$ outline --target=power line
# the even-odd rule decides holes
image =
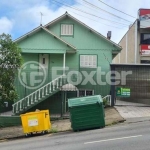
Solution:
[[[87,13],[89,15],[93,15],[91,16],[97,17],[104,20],[113,22],[119,24],[123,25],[124,26],[129,26],[129,25],[121,23],[111,20],[97,16],[93,14],[91,14],[87,12],[83,11],[80,9],[73,7],[72,7],[69,5],[59,2],[55,0],[54,1],[61,4],[62,5],[64,5],[73,9],[80,11],[84,13]],[[98,7],[97,6],[92,4],[88,2],[85,0],[82,1],[89,3],[90,5],[94,5],[93,6],[98,8],[99,9],[100,9],[106,12],[113,15],[114,16],[119,17],[119,18],[127,21],[132,23],[132,24],[134,23],[121,17],[116,15],[104,10],[105,9],[101,9],[102,8]],[[81,3],[77,2],[78,4],[82,5]],[[141,25],[143,26],[141,27],[147,27],[145,26]],[[150,22],[150,21],[146,21],[146,22]],[[131,16],[134,18],[136,17]],[[87,6],[83,5],[84,6],[86,7]],[[119,27],[114,27],[116,28],[117,28]],[[106,25],[109,26],[111,25]],[[87,8],[89,8],[88,6]],[[113,27],[115,26],[111,26]]]
[[[88,2],[89,1],[83,0],[84,2],[93,7],[103,11],[111,15],[126,21],[131,23],[132,22],[121,17],[107,11],[93,4]]]
[[[99,1],[105,5],[117,11],[129,16],[133,18],[137,18],[124,12],[113,7],[107,4],[100,0],[97,1]]]
[[[72,11],[72,13],[73,13],[79,16],[92,20],[100,24],[104,24],[104,25],[116,28],[121,29],[123,29],[115,26],[114,26],[103,23],[95,20],[88,17],[86,17],[82,15],[80,15]]]
[[[88,19],[96,22],[100,24],[103,24],[107,26],[109,26],[114,28],[122,29],[123,27],[126,27],[126,26],[122,25],[122,27],[120,26],[118,27],[116,26],[109,25],[99,21],[98,21],[91,18],[90,18],[84,15],[79,14],[71,10],[69,10],[71,12],[81,17],[89,19]],[[63,6],[62,7],[64,10],[66,10],[66,8],[64,8]],[[81,4],[81,3],[77,2],[78,4]],[[58,4],[59,7],[60,5]],[[87,7],[88,9],[89,7]],[[56,4],[57,5],[57,4]],[[68,10],[68,9],[67,9]]]
[[[121,27],[127,27],[127,25],[122,25],[122,26],[116,27],[116,26],[109,25],[95,20],[88,17],[87,16],[80,15],[70,10],[68,10],[74,13],[73,13],[85,18],[89,19],[102,24],[107,25],[107,26],[110,26],[115,28],[122,29]],[[89,7],[87,5],[83,5],[84,4],[77,1],[76,3],[81,5],[93,11],[94,10],[94,11],[100,12],[97,9],[94,8],[89,6]],[[107,15],[108,17],[111,17],[109,15]],[[64,1],[62,0],[63,3]],[[62,6],[63,7],[63,6]],[[106,16],[106,15],[105,15]]]
[[[57,1],[58,0],[52,0],[54,1],[55,1],[55,2],[68,7],[76,10],[89,15],[102,19],[108,21],[119,24],[127,26],[128,26],[130,25],[126,24],[118,22],[104,18],[93,14],[87,12],[77,8],[73,7],[71,7],[71,6]]]

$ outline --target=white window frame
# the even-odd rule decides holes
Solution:
[[[84,96],[88,96],[86,94],[87,91],[92,91],[92,95],[94,95],[94,90],[86,89],[79,89],[77,92],[77,97],[80,97],[80,91],[84,91]]]
[[[74,32],[74,25],[72,24],[61,24],[61,35],[64,36],[62,35],[67,36],[68,35],[69,36],[73,36]]]
[[[80,68],[97,68],[97,60],[98,58],[97,57],[99,56],[95,55],[80,55]]]

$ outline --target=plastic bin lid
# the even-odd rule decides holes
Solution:
[[[68,107],[78,106],[85,105],[93,104],[97,103],[101,104],[99,103],[103,103],[103,101],[101,95],[93,95],[95,96],[91,96],[81,97],[68,99]]]

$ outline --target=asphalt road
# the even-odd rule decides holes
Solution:
[[[29,138],[17,140],[1,142],[0,145],[0,150],[68,150],[120,150],[150,150],[150,121],[145,121],[143,122],[134,123],[128,124],[118,125],[102,129],[98,129],[79,132],[71,132],[52,135],[48,135]]]

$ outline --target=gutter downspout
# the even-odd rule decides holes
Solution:
[[[127,65],[128,54],[127,56],[128,44],[128,35],[126,33],[126,63]]]
[[[137,57],[137,21],[136,19],[135,26],[135,61],[134,61],[136,65]]]
[[[66,53],[64,53],[63,58],[63,75],[65,75],[65,71],[66,63]]]

